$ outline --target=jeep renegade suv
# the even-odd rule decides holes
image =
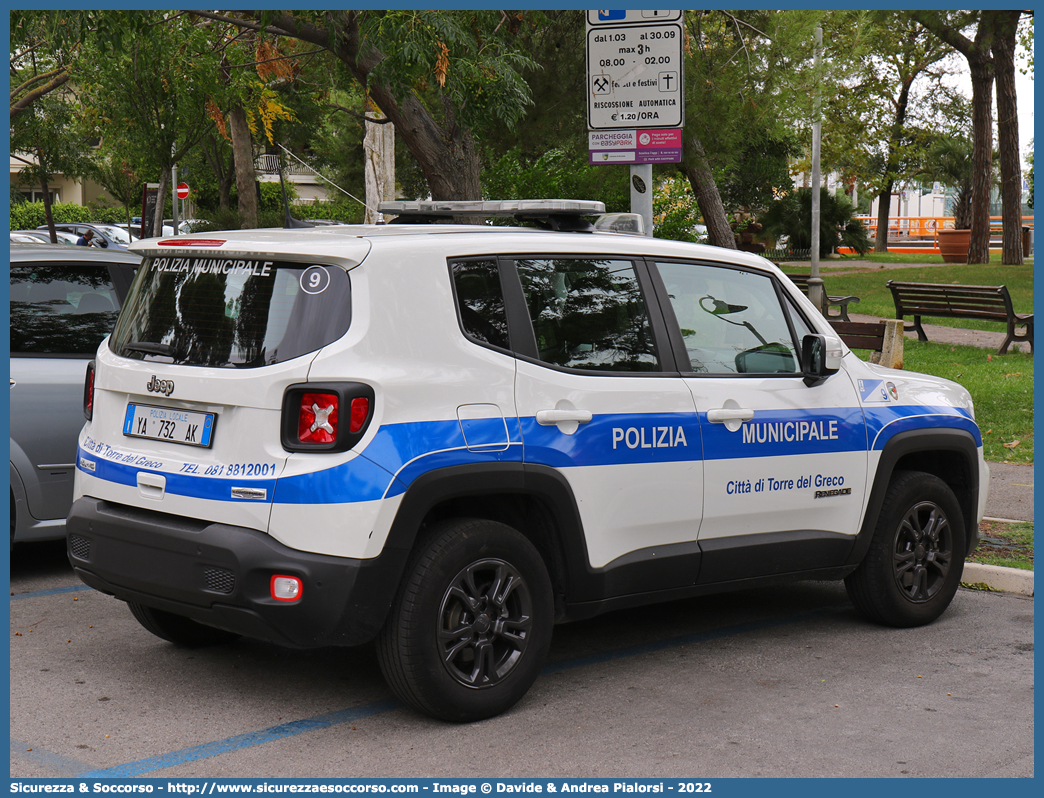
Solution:
[[[797,578],[844,579],[855,607],[880,624],[911,627],[938,618],[954,596],[983,511],[988,474],[969,393],[951,381],[869,365],[847,351],[818,310],[769,261],[721,248],[594,231],[584,217],[601,211],[600,203],[535,201],[512,203],[392,203],[381,208],[407,224],[243,231],[137,242],[131,249],[145,258],[115,327],[88,373],[68,541],[70,562],[84,583],[124,601],[147,630],[177,645],[200,645],[246,636],[298,647],[375,643],[387,682],[407,704],[437,717],[461,721],[493,716],[519,701],[539,674],[555,624],[608,610]],[[453,215],[512,214],[545,228],[444,224]]]

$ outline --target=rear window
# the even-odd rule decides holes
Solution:
[[[346,334],[351,316],[350,280],[346,272],[338,267],[254,259],[183,257],[159,257],[144,260],[111,336],[109,347],[120,356],[195,366],[252,368],[282,362],[313,352]]]
[[[93,355],[101,341],[112,327],[119,309],[119,301],[111,280],[109,269],[105,265],[22,263],[12,262],[10,268],[10,347],[12,355]]]

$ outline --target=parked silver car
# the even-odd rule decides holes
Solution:
[[[83,383],[86,366],[113,325],[140,258],[115,248],[109,251],[64,245],[11,243],[10,248],[10,400],[11,542],[64,538],[66,518],[71,502],[75,452],[78,433],[83,425]]]

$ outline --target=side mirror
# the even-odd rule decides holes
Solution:
[[[837,372],[840,368],[842,348],[840,340],[820,334],[811,334],[805,336],[802,340],[801,365],[805,384],[811,386],[818,384],[831,375]]]

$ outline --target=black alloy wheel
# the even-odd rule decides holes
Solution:
[[[509,675],[521,659],[531,638],[533,619],[533,601],[526,581],[516,568],[503,560],[490,558],[471,563],[458,573],[447,588],[440,604],[438,639],[443,666],[454,680],[468,687],[479,688],[495,684]]]

